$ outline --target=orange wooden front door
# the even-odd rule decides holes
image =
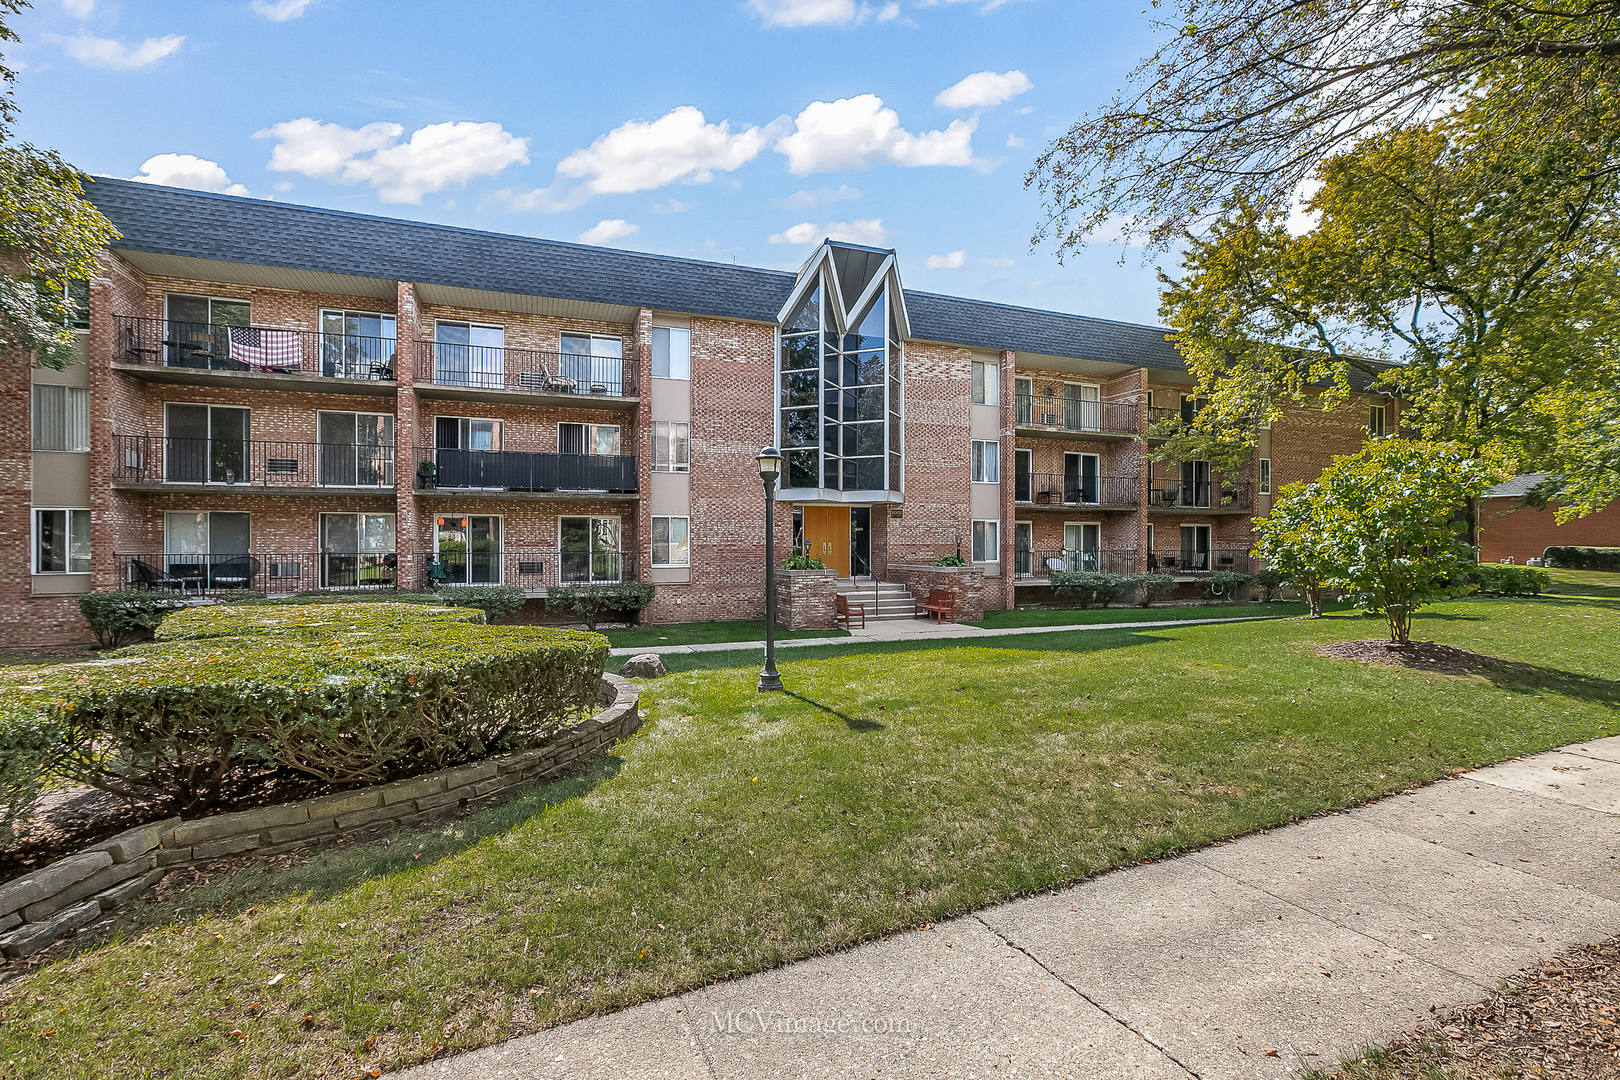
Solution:
[[[804,539],[812,557],[821,560],[828,568],[836,570],[838,577],[850,577],[850,513],[848,507],[831,507],[805,506],[803,510]]]

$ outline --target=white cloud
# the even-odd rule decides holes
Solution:
[[[936,106],[949,109],[988,108],[1010,100],[1032,89],[1034,85],[1022,70],[1012,70],[1004,73],[985,71],[968,75],[952,86],[940,92],[934,99]]]
[[[940,269],[953,270],[961,268],[966,262],[965,251],[957,250],[944,255],[930,255],[925,260],[925,266],[930,269]]]
[[[1020,108],[1016,111],[1018,115],[1027,115],[1034,112],[1034,106],[1025,106]]]
[[[969,3],[980,3],[980,14],[988,13],[1016,0],[918,0],[918,6],[923,7],[950,6]]]
[[[620,194],[657,188],[682,180],[691,183],[710,183],[715,171],[731,172],[755,158],[776,132],[775,127],[747,127],[733,134],[728,120],[715,125],[707,123],[701,111],[690,105],[679,106],[654,122],[631,120],[597,139],[590,147],[574,151],[557,166],[557,176],[582,179],[591,194]]]
[[[185,35],[168,35],[161,38],[148,38],[135,45],[127,45],[115,39],[95,37],[82,31],[70,37],[47,35],[48,39],[58,43],[69,56],[87,65],[122,70],[138,69],[155,63],[179,50],[185,40]]]
[[[876,15],[876,22],[883,23],[899,20],[901,12],[901,6],[898,0],[894,0],[882,7]]]
[[[254,12],[274,22],[284,22],[301,17],[314,0],[252,0],[250,6]]]
[[[286,192],[294,189],[295,185],[292,181],[281,181],[272,185],[273,189],[278,192]]]
[[[96,0],[61,0],[61,5],[65,12],[80,19],[87,19],[93,14]]]
[[[718,242],[712,239],[706,239],[703,244],[704,249],[707,251],[712,252],[718,249]]]
[[[861,196],[859,189],[846,185],[841,185],[835,189],[829,186],[823,186],[819,188],[799,190],[784,198],[771,200],[772,205],[793,209],[810,210],[841,201],[859,200]]]
[[[254,135],[277,140],[267,167],[272,171],[295,172],[317,179],[342,184],[370,184],[384,202],[419,204],[423,195],[479,177],[497,175],[510,165],[528,163],[528,139],[515,137],[498,123],[465,121],[434,124],[418,129],[402,144],[403,126],[379,121],[355,130],[306,118],[279,123]]]
[[[1044,287],[1045,282],[1042,280],[1036,279],[1024,282],[1027,289],[1036,290]]]
[[[802,222],[767,238],[768,242],[776,244],[806,244],[818,242],[824,238],[872,246],[882,245],[892,231],[883,227],[881,219],[859,219],[851,222],[836,222],[820,225],[809,222]]]
[[[971,141],[977,120],[955,120],[945,129],[914,135],[900,126],[898,114],[873,93],[831,102],[812,102],[794,119],[795,131],[778,140],[772,148],[788,157],[790,170],[795,176],[827,171],[859,171],[884,162],[905,166],[964,166],[974,164]]]
[[[593,245],[607,245],[639,231],[640,227],[630,223],[623,219],[604,219],[596,225],[580,234],[577,238],[578,243]]]
[[[749,4],[762,18],[765,25],[771,27],[836,26],[865,23],[869,18],[881,23],[893,21],[900,17],[900,2],[893,0],[876,9],[855,0],[749,0]]]
[[[241,196],[250,194],[246,186],[231,182],[224,168],[215,162],[187,154],[166,153],[150,157],[141,165],[141,174],[130,179],[138,182]]]
[[[652,208],[655,213],[662,214],[671,214],[684,212],[693,209],[697,204],[674,199],[670,199],[665,202],[653,204]]]
[[[1009,134],[1005,146],[1010,149],[1020,148],[1024,145],[1023,140],[1015,134]]]
[[[1016,265],[1016,260],[1011,258],[999,257],[981,257],[976,260],[982,265],[997,267],[1011,267]]]

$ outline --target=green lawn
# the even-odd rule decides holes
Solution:
[[[999,638],[994,647],[845,645],[786,650],[779,661],[790,695],[755,694],[757,653],[731,654],[738,667],[685,671],[645,685],[650,723],[587,774],[454,826],[312,857],[292,869],[242,871],[163,907],[140,906],[120,935],[0,988],[0,1076],[347,1077],[387,1069],[832,950],[1099,872],[1402,790],[1470,766],[1620,731],[1613,643],[1620,635],[1620,586],[1585,575],[1546,599],[1446,603],[1417,619],[1417,634],[1517,662],[1495,678],[1443,676],[1316,657],[1317,643],[1383,636],[1383,621],[1354,616]]]
[[[764,620],[700,622],[651,626],[627,630],[603,631],[613,647],[644,647],[762,641],[765,635]],[[848,631],[837,629],[790,631],[778,630],[775,636],[778,641],[810,638],[847,637]]]
[[[1307,609],[1303,603],[1275,602],[1264,604],[1145,608],[1133,607],[1113,607],[1101,609],[1022,609],[1007,611],[988,611],[982,620],[968,624],[989,629],[1095,624],[1106,623],[1258,617],[1286,617],[1304,615]]]

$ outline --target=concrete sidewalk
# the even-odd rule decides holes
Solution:
[[[853,630],[846,637],[821,637],[777,641],[777,650],[822,645],[858,643],[864,641],[921,641],[943,639],[968,639],[1130,628],[1155,628],[1249,621],[1262,621],[1290,616],[1247,616],[1232,617],[986,629],[962,623],[937,623],[921,620],[890,620],[869,622],[866,627]],[[765,642],[754,641],[616,648],[610,650],[611,656],[628,656],[648,653],[667,654],[746,650],[763,650]]]
[[[1479,1000],[1502,978],[1575,944],[1597,942],[1620,929],[1620,746],[1620,736],[1495,766],[1365,807],[1222,844],[1173,860],[1111,873],[1077,887],[1003,905],[916,932],[544,1032],[398,1074],[411,1080],[522,1078],[791,1078],[1036,1076],[1170,1080],[1290,1076],[1398,1034],[1439,1008]]]

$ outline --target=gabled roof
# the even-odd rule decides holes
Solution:
[[[86,193],[123,234],[113,249],[513,294],[772,322],[794,286],[796,274],[788,272],[687,259],[158,186],[98,177]],[[1182,371],[1181,359],[1160,328],[908,290],[904,292],[913,337],[943,343]]]

